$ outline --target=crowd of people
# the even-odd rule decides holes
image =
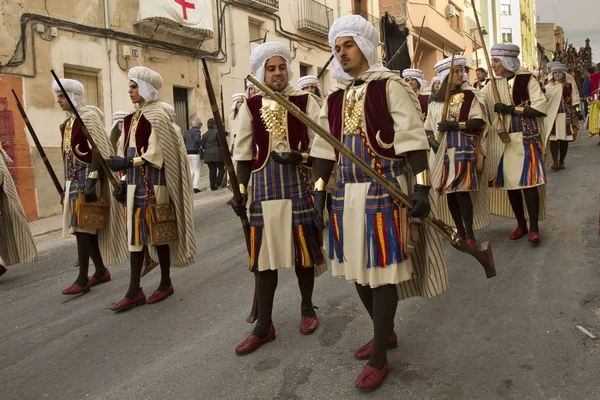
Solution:
[[[440,60],[434,67],[436,75],[428,87],[422,70],[389,71],[378,62],[379,35],[374,26],[359,15],[338,18],[329,29],[329,42],[333,54],[332,75],[338,82],[325,97],[317,76],[303,76],[294,88],[289,47],[277,42],[266,42],[252,50],[250,63],[255,79],[286,98],[346,148],[342,153],[259,88],[248,82],[245,93],[233,94],[228,125],[227,147],[233,156],[242,196],[229,201],[236,215],[249,218],[249,270],[255,273],[258,311],[253,331],[234,350],[240,356],[249,354],[276,338],[272,314],[279,270],[294,269],[301,295],[299,331],[306,336],[317,331],[319,323],[312,301],[315,280],[329,268],[333,276],[343,277],[353,284],[373,324],[373,338],[355,350],[354,357],[366,361],[354,384],[359,390],[377,389],[389,371],[387,351],[398,344],[394,320],[398,301],[416,296],[435,297],[449,288],[441,235],[424,221],[431,213],[453,227],[460,241],[477,249],[476,232],[488,226],[492,214],[517,220],[510,241],[526,237],[534,245],[542,242],[539,221],[545,217],[546,153],[550,152],[553,172],[565,169],[568,144],[577,138],[580,121],[585,120],[590,134],[598,134],[600,72],[590,73],[581,86],[587,109],[580,111],[580,89],[565,65],[557,61],[550,64],[548,80],[520,67],[518,45],[498,43],[491,48],[492,77],[479,67],[475,84],[468,84],[465,56],[458,55]],[[59,107],[69,115],[60,127],[65,175],[63,234],[76,237],[79,271],[76,280],[62,292],[67,295],[80,294],[112,279],[108,267],[130,259],[130,285],[122,300],[113,307],[114,312],[162,301],[174,293],[169,268],[191,265],[197,249],[193,215],[193,192],[198,192],[203,163],[208,164],[211,191],[226,185],[221,139],[213,118],[207,121],[207,131],[201,135],[202,122],[195,117],[184,135],[174,122],[174,108],[160,101],[161,75],[139,65],[130,70],[128,92],[136,111],[131,113],[115,112],[110,134],[105,133],[102,111],[85,105],[83,84],[73,80],[61,79],[64,90],[54,85]],[[5,173],[7,156],[0,157],[3,214],[14,215],[0,224],[10,223],[18,243],[0,241],[0,255],[7,264],[35,261],[37,253],[9,173]],[[402,203],[352,160],[352,153],[412,200],[412,207]],[[147,300],[139,279],[159,264],[161,273],[160,285]],[[95,273],[89,278],[89,258],[94,262]],[[93,140],[94,147],[82,128],[82,121]]]

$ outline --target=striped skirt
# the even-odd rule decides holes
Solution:
[[[468,136],[456,131],[446,133],[447,146],[440,185],[435,188],[439,193],[443,191],[447,193],[460,192],[469,192],[478,191],[476,167],[476,160],[474,148],[475,142],[478,138]]]

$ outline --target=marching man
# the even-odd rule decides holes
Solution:
[[[326,193],[325,186],[333,168],[339,168],[339,177],[333,197],[329,229],[329,259],[334,276],[343,276],[355,285],[358,294],[373,323],[374,338],[356,350],[355,358],[368,360],[354,383],[360,390],[373,390],[381,384],[388,372],[387,349],[397,347],[397,338],[393,323],[398,301],[415,296],[434,297],[447,289],[447,277],[440,238],[426,225],[417,229],[420,240],[409,243],[407,209],[394,203],[387,190],[374,181],[342,154],[338,153],[318,135],[315,139],[311,152],[315,173],[315,192],[314,220],[322,227]],[[418,98],[407,82],[377,63],[378,33],[372,24],[356,14],[338,18],[329,29],[329,41],[334,55],[332,76],[341,81],[328,96],[320,115],[320,125],[330,131],[331,135],[345,144],[347,148],[411,196],[414,204],[408,215],[416,219],[426,217],[431,209],[429,196],[430,186],[427,157],[428,144]]]

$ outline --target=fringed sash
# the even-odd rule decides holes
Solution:
[[[253,272],[257,271],[264,225],[262,201],[288,199],[292,201],[292,220],[295,254],[295,265],[304,268],[311,268],[323,262],[319,232],[314,225],[312,218],[312,200],[308,194],[310,189],[301,170],[302,166],[283,165],[276,163],[269,158],[264,168],[252,173],[252,202],[249,208],[250,218],[250,256],[249,269]]]

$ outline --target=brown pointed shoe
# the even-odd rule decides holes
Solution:
[[[235,351],[238,356],[249,354],[255,351],[264,344],[265,344],[276,339],[274,325],[272,323],[270,327],[269,334],[264,339],[257,336],[253,334],[250,335],[235,348]]]
[[[354,354],[354,357],[361,360],[369,359],[372,350],[374,339],[371,340],[357,349]],[[396,330],[392,330],[392,332],[388,338],[388,349],[393,349],[398,346]]]
[[[315,313],[314,317],[310,317],[302,316],[301,321],[300,327],[299,327],[301,334],[305,335],[309,335],[315,332],[318,326],[318,319]]]
[[[389,363],[390,362],[386,361],[383,368],[380,370],[372,367],[367,364],[364,367],[362,371],[355,381],[355,387],[362,391],[370,391],[378,388],[386,377],[389,370]]]

